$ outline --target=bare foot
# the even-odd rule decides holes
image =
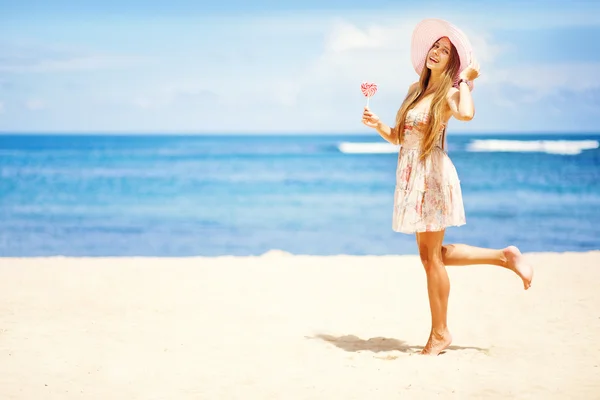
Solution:
[[[420,354],[425,355],[431,355],[436,356],[449,347],[452,341],[452,336],[447,328],[444,332],[440,333],[433,331],[432,332],[427,343],[424,348]]]
[[[533,275],[533,269],[530,265],[526,263],[520,251],[516,246],[510,246],[503,250],[505,256],[507,260],[507,268],[513,271],[522,279],[524,286],[525,291],[530,288]]]

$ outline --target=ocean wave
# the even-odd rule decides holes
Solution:
[[[472,152],[542,152],[550,154],[571,155],[576,155],[585,150],[596,149],[600,147],[600,143],[595,140],[533,140],[529,141],[517,140],[508,140],[487,139],[483,140],[473,140],[467,146],[467,151]]]
[[[399,149],[399,146],[386,143],[358,142],[341,142],[338,146],[338,150],[343,153],[350,154],[370,154],[393,153],[397,153]]]

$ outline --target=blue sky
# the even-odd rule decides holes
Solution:
[[[365,101],[359,90],[360,81],[377,81],[380,89],[370,103],[373,110],[391,124],[409,83],[417,78],[409,59],[410,35],[417,21],[434,16],[452,21],[469,34],[484,73],[475,88],[476,118],[468,123],[453,121],[450,125],[455,132],[548,132],[600,131],[600,7],[595,1],[457,1],[453,2],[413,1],[236,1],[66,1],[0,0],[0,132],[185,133],[368,133],[359,120]]]

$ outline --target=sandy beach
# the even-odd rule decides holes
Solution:
[[[436,358],[417,355],[428,336],[430,327],[425,275],[417,256],[351,257],[290,256],[276,251],[259,257],[179,258],[0,258],[0,399],[25,399],[367,399],[600,399],[600,251],[585,253],[552,253],[526,254],[536,268],[532,289],[524,291],[521,281],[508,270],[488,266],[448,267],[451,283],[449,322],[454,341],[449,350]]]

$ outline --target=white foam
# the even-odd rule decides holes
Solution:
[[[536,140],[532,141],[510,140],[473,140],[467,147],[467,151],[476,152],[543,152],[551,154],[572,155],[580,154],[584,150],[597,149],[600,145],[599,141],[591,140]]]
[[[393,153],[398,153],[400,146],[387,143],[353,142],[343,142],[338,145],[339,151],[343,153],[352,154],[370,154]]]

